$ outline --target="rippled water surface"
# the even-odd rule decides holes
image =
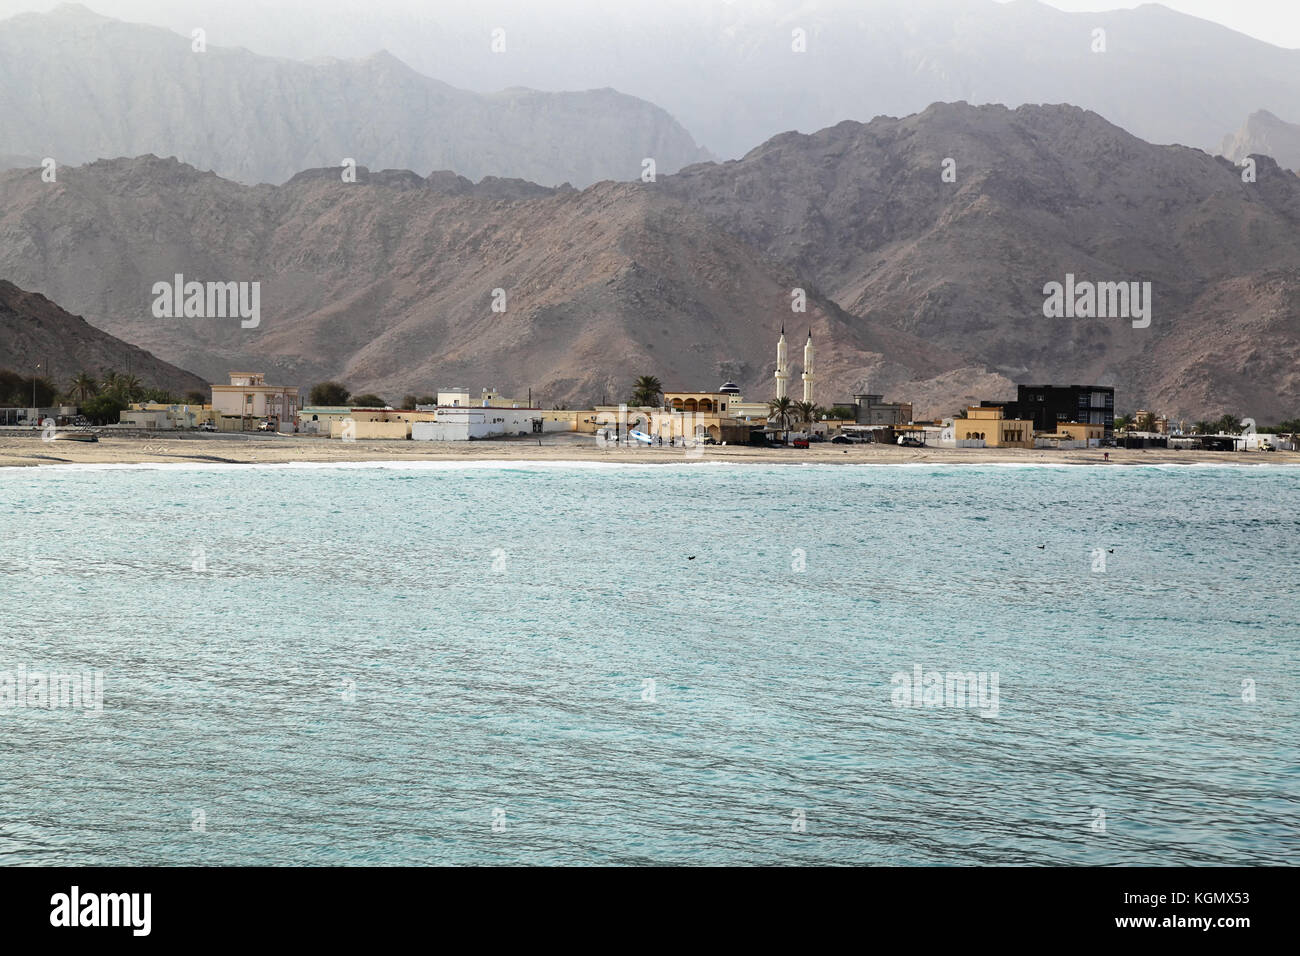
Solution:
[[[1299,838],[1300,470],[1283,468],[726,467],[705,464],[670,467],[234,467],[6,470],[0,476],[0,671],[104,671],[103,713],[0,706],[0,864],[999,863],[1190,864],[1296,862]],[[963,707],[895,707],[891,676],[921,669],[998,674],[998,716]]]

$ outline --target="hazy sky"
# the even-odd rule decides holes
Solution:
[[[1214,21],[1251,36],[1283,47],[1300,48],[1300,0],[1164,0],[1163,5],[1187,14]],[[85,5],[101,13],[123,19],[153,22],[172,19],[179,11],[207,6],[205,0],[108,0],[83,0]],[[1052,6],[1069,11],[1100,11],[1141,6],[1144,0],[1041,0]],[[459,6],[464,0],[366,0],[364,8],[434,9],[447,5]],[[28,10],[47,10],[60,4],[61,0],[0,0],[0,17]],[[332,10],[342,16],[358,8],[354,0],[321,0],[316,6],[324,17],[330,16]],[[784,3],[767,0],[693,0],[697,3],[738,3],[755,2],[780,8],[798,8],[800,0]],[[563,8],[586,3],[591,0],[530,0],[529,6],[544,9],[549,5]],[[485,6],[508,6],[509,0],[485,0]],[[171,14],[165,18],[159,16],[160,6]],[[277,0],[265,0],[267,7],[274,7]]]
[[[1162,5],[1186,14],[1217,22],[1245,34],[1283,47],[1300,48],[1300,0],[1164,0]],[[1142,6],[1146,0],[1043,0],[1050,5],[1066,11],[1101,11]]]

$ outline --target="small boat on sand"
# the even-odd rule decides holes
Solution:
[[[57,441],[61,440],[87,442],[98,442],[98,437],[94,432],[80,431],[63,431],[55,433],[52,440]]]

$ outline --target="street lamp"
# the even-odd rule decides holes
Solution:
[[[36,408],[36,387],[37,377],[34,373],[32,384],[32,407],[34,411]],[[40,371],[41,365],[38,363],[35,367],[36,372]]]

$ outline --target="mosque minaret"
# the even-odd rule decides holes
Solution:
[[[804,351],[804,370],[802,374],[803,384],[803,402],[808,403],[813,403],[814,369],[814,348],[811,336],[810,328]]]
[[[777,357],[775,377],[776,399],[787,397],[787,386],[789,375],[787,352],[787,347],[783,325],[782,325],[780,338],[777,345]]]

